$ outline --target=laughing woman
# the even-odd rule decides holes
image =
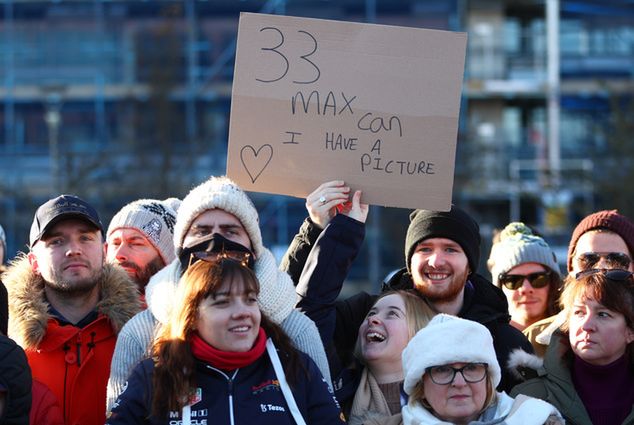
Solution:
[[[203,252],[192,254],[193,263],[183,275],[170,321],[161,331],[153,347],[153,358],[141,362],[132,372],[126,389],[115,403],[108,424],[169,424],[175,421],[184,425],[192,423],[237,424],[332,424],[343,423],[338,405],[316,365],[304,354],[296,350],[281,329],[260,312],[257,302],[259,285],[254,273],[242,262],[224,255],[214,259]]]
[[[359,329],[355,355],[363,367],[359,365],[351,366],[351,372],[358,374],[359,380],[351,403],[343,403],[350,406],[348,417],[350,425],[369,424],[386,425],[401,423],[401,413],[400,394],[403,381],[403,370],[401,360],[402,353],[412,337],[432,319],[434,313],[420,297],[409,291],[390,291],[382,294],[372,307]]]

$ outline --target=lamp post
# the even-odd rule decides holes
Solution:
[[[49,155],[50,160],[51,180],[53,192],[59,194],[62,190],[60,167],[59,133],[62,121],[61,111],[63,103],[63,95],[66,89],[65,86],[46,86],[42,88],[44,96],[44,108],[45,106],[44,120],[47,126],[48,133]]]

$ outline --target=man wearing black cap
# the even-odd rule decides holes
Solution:
[[[66,424],[96,424],[105,422],[106,387],[110,363],[116,340],[116,335],[126,321],[138,311],[138,292],[124,270],[104,263],[104,230],[95,208],[79,198],[71,195],[62,195],[41,205],[35,214],[30,233],[30,252],[18,256],[3,277],[9,293],[9,335],[24,348],[34,377],[49,387],[62,407]]]
[[[455,206],[448,212],[439,212],[424,210],[415,210],[411,215],[405,243],[405,267],[399,271],[383,286],[383,290],[398,289],[415,289],[436,311],[454,315],[481,323],[487,327],[492,334],[499,363],[505,366],[510,352],[517,347],[532,353],[532,347],[523,334],[509,324],[508,304],[502,291],[477,273],[480,253],[480,236],[478,224],[466,212]],[[298,289],[299,299],[298,308],[320,310],[329,301],[327,296],[337,292],[331,289],[337,282],[341,283],[360,247],[363,236],[358,234],[358,225],[345,231],[326,227],[321,236],[315,241],[315,232],[305,231],[295,241],[313,239],[310,243],[295,244],[296,251],[286,253],[290,257],[301,258],[304,254],[297,251],[313,248],[305,262],[312,266],[304,268],[313,275],[298,277],[297,270],[289,270],[295,281],[299,281]],[[359,327],[376,298],[364,292],[337,303],[333,341],[343,365],[350,361]],[[516,381],[509,373],[504,371],[499,389],[510,390]],[[319,290],[320,294],[306,298],[306,284]]]

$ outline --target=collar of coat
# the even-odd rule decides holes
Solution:
[[[25,349],[36,349],[46,334],[47,323],[51,316],[48,310],[49,304],[45,297],[44,290],[44,282],[41,276],[33,272],[27,256],[21,253],[11,264],[3,275],[3,282],[7,288],[9,299],[9,336],[15,340]],[[105,263],[102,276],[98,284],[100,292],[96,310],[109,318],[116,334],[130,318],[139,311],[140,297],[135,284],[131,280],[122,268]]]

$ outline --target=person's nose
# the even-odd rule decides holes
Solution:
[[[524,277],[522,284],[523,285],[519,288],[517,289],[521,292],[519,293],[529,293],[533,292],[534,289],[529,281],[527,277]]]
[[[594,264],[593,268],[598,269],[611,269],[615,268],[615,266],[612,262],[608,261],[607,260],[605,256],[601,255],[599,259],[595,265]]]
[[[593,332],[595,329],[595,319],[592,314],[587,314],[583,321],[581,325],[581,329],[585,332]]]
[[[433,251],[429,256],[427,260],[429,265],[435,268],[437,268],[441,266],[445,263],[444,257],[442,253],[437,251]]]
[[[240,319],[249,316],[251,311],[246,304],[246,303],[240,300],[238,300],[233,304],[232,313],[232,317],[235,319]]]
[[[461,387],[467,385],[467,383],[463,375],[461,370],[460,372],[456,372],[454,378],[452,382],[452,386],[459,387]]]
[[[119,261],[126,261],[128,258],[127,252],[128,250],[127,246],[124,244],[120,244],[120,245],[114,248],[115,258]]]
[[[82,251],[81,248],[81,244],[78,240],[70,239],[67,246],[68,248],[66,254],[68,256],[74,256],[81,255]]]
[[[381,323],[381,321],[377,314],[370,316],[369,316],[367,320],[368,321],[368,325],[373,325],[371,324],[377,325]]]

